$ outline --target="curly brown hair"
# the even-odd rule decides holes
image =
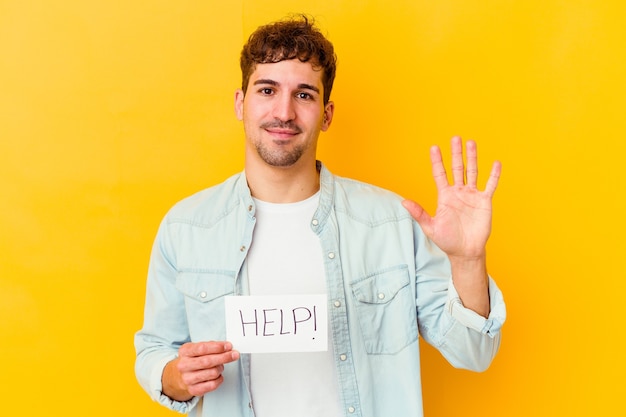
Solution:
[[[328,103],[335,76],[337,60],[332,43],[315,27],[314,20],[304,15],[300,15],[259,27],[256,31],[251,34],[241,53],[240,64],[242,75],[242,91],[246,93],[250,77],[254,71],[257,64],[278,62],[297,58],[302,62],[309,62],[317,69],[323,70],[322,78],[324,93],[324,104]]]

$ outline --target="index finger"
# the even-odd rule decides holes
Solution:
[[[445,168],[443,163],[441,151],[438,146],[432,146],[430,150],[430,156],[432,168],[432,173],[437,189],[440,190],[444,188],[449,185]]]
[[[211,341],[207,342],[185,343],[179,350],[179,356],[195,357],[207,355],[212,354],[217,354],[227,352],[232,350],[232,343],[225,341]]]

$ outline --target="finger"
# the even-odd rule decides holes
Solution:
[[[463,147],[462,142],[460,137],[456,136],[451,139],[452,163],[452,171],[454,183],[456,185],[463,185],[465,176],[463,156]]]
[[[477,146],[475,141],[470,140],[466,142],[467,163],[466,174],[466,181],[467,185],[473,188],[477,188],[477,178],[478,174],[477,157]]]
[[[181,375],[186,385],[194,385],[214,380],[219,379],[222,374],[224,370],[224,365],[220,365],[215,367],[191,372],[187,372]]]
[[[179,356],[195,357],[213,354],[226,352],[232,350],[232,345],[230,342],[222,341],[210,341],[208,342],[186,343],[179,350]]]
[[[446,171],[443,162],[440,148],[437,146],[432,146],[430,150],[430,156],[433,176],[437,189],[440,190],[448,186],[448,183]]]
[[[493,196],[497,187],[499,180],[501,174],[502,166],[500,161],[495,161],[493,165],[488,179],[486,184],[485,191],[489,196]]]
[[[181,357],[177,364],[177,368],[181,374],[182,373],[202,371],[221,366],[227,363],[233,362],[239,359],[239,352],[235,351],[230,351],[219,354],[212,354],[196,357]]]
[[[432,217],[424,210],[422,206],[415,202],[411,200],[403,200],[402,204],[412,217],[419,223],[421,228],[427,236],[431,236],[432,226]]]
[[[209,392],[216,390],[224,381],[224,377],[220,375],[217,379],[202,382],[197,384],[189,385],[187,389],[190,394],[194,396],[200,397]]]

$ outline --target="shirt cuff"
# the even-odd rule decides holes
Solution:
[[[506,311],[502,293],[497,286],[494,280],[489,277],[490,312],[488,319],[482,316],[472,310],[465,308],[451,279],[449,283],[448,294],[448,299],[446,303],[446,308],[453,318],[468,328],[489,336],[494,337],[499,333],[506,317]]]

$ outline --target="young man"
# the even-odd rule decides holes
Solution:
[[[166,216],[156,238],[149,268],[144,327],[136,334],[136,371],[139,382],[154,399],[169,408],[195,416],[290,416],[422,416],[418,333],[443,353],[452,365],[479,371],[487,368],[498,349],[505,310],[501,293],[486,272],[485,247],[491,228],[491,201],[500,174],[500,163],[495,163],[484,192],[477,190],[476,145],[467,141],[467,167],[463,161],[461,139],[452,139],[453,185],[448,183],[439,148],[431,149],[433,172],[439,194],[437,214],[432,218],[417,204],[370,185],[334,176],[315,158],[318,134],[330,128],[335,108],[330,98],[336,60],[332,45],[306,18],[297,18],[261,27],[251,37],[241,53],[242,88],[235,93],[235,113],[245,126],[245,171],[178,203]],[[327,294],[329,348],[326,352],[241,354],[226,340],[224,296],[232,295],[284,295]]]

